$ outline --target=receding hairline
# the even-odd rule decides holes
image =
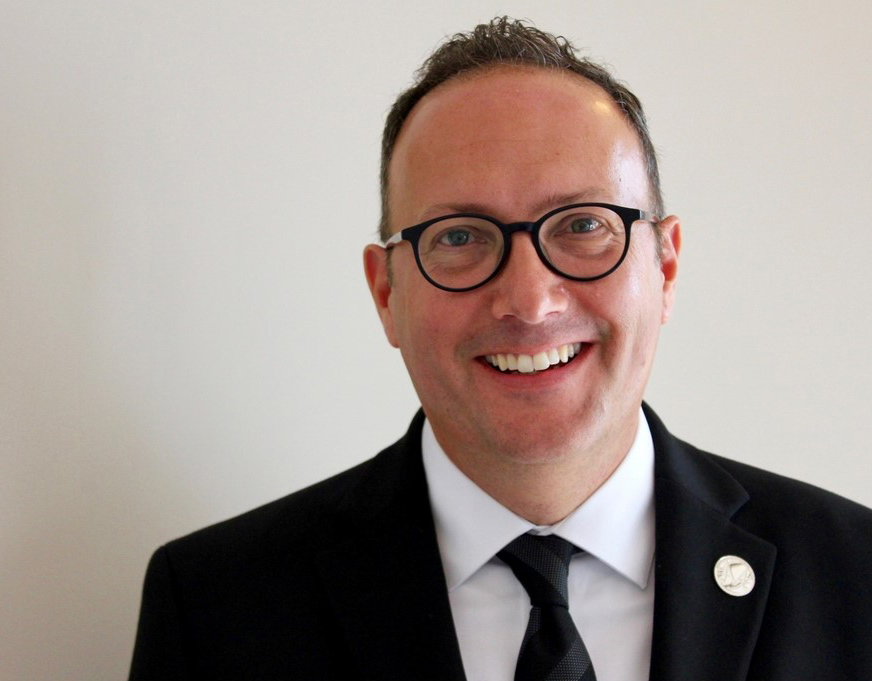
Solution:
[[[431,88],[410,108],[393,140],[386,169],[387,174],[385,203],[386,213],[384,217],[387,227],[391,228],[391,167],[394,163],[395,156],[411,120],[422,103],[431,98],[433,94],[441,92],[448,88],[490,76],[495,72],[526,72],[532,74],[544,72],[568,81],[573,79],[580,84],[590,87],[601,93],[623,120],[639,145],[640,159],[645,164],[645,152],[642,138],[629,115],[610,92],[600,84],[580,73],[556,66],[506,60],[499,62],[492,62],[464,70]],[[655,210],[657,202],[654,186],[645,173],[648,189],[649,210]]]

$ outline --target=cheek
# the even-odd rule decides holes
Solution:
[[[662,276],[655,262],[640,262],[637,258],[630,262],[625,262],[620,271],[602,281],[604,285],[596,297],[601,317],[605,322],[605,335],[610,342],[612,353],[625,358],[617,362],[629,362],[635,365],[646,365],[650,363],[658,338],[663,306],[662,293]]]
[[[414,283],[410,286],[407,282],[397,282],[395,292],[389,303],[399,346],[410,373],[415,378],[429,371],[447,354],[451,353],[451,339],[454,317],[451,313],[451,307],[447,305],[435,288],[431,291]]]
[[[649,271],[649,276],[640,277],[634,289],[634,304],[636,312],[634,322],[636,326],[635,331],[635,359],[637,364],[648,368],[653,361],[659,335],[663,312],[662,283],[662,276],[658,268],[653,272]]]

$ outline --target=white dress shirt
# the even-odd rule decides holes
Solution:
[[[509,568],[495,554],[516,537],[529,531],[541,534],[556,534],[585,550],[571,559],[568,582],[570,612],[592,659],[598,681],[644,681],[649,675],[653,621],[654,583],[652,566],[654,555],[653,445],[647,422],[640,410],[638,433],[629,453],[607,481],[575,511],[554,526],[536,526],[510,511],[480,489],[453,464],[437,442],[429,422],[425,422],[422,438],[423,459],[452,612],[467,681],[512,681],[530,610],[529,596]]]

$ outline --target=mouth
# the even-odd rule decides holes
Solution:
[[[571,343],[561,345],[533,355],[524,354],[498,353],[484,356],[484,360],[494,368],[504,373],[514,373],[529,374],[546,371],[556,367],[560,367],[568,363],[581,352],[582,343]]]

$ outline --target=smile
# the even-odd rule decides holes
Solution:
[[[486,355],[485,360],[493,366],[503,372],[533,373],[546,370],[556,365],[567,363],[580,352],[582,343],[571,343],[558,346],[547,351],[540,352],[534,355],[503,353]]]

